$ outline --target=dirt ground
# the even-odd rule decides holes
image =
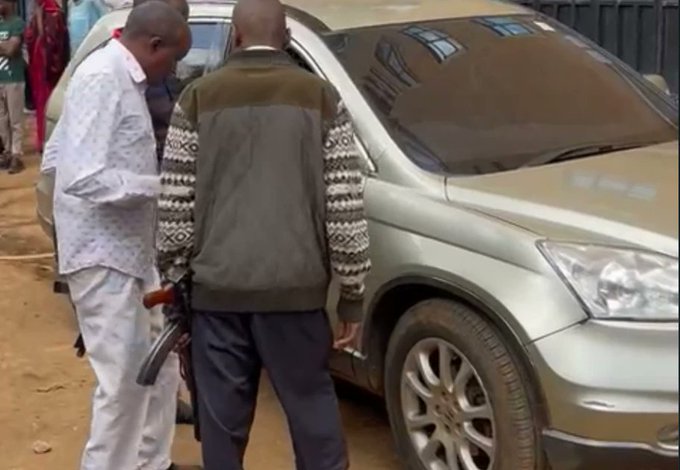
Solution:
[[[71,347],[75,330],[73,315],[65,299],[51,292],[52,261],[49,256],[17,260],[16,256],[49,254],[52,250],[50,242],[42,233],[35,220],[34,182],[37,176],[38,157],[27,157],[28,170],[14,177],[0,172],[0,424],[0,470],[65,470],[77,468],[80,454],[88,429],[93,378],[86,360],[76,358]],[[380,403],[362,394],[350,390],[341,393],[341,404],[353,468],[360,470],[390,470],[398,468],[384,411]],[[284,420],[270,387],[265,385],[262,390],[246,464],[248,470],[285,470],[293,468],[291,450]],[[176,463],[200,464],[200,450],[193,440],[190,427],[178,427],[174,450]],[[49,443],[51,450],[44,454],[34,453],[33,446],[37,440]]]

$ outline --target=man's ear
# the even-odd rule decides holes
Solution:
[[[155,52],[159,49],[160,49],[163,44],[163,40],[159,37],[152,37],[150,40],[151,51]]]

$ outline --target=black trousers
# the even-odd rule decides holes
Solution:
[[[192,352],[197,391],[204,470],[242,470],[244,455],[254,417],[261,371],[265,368],[286,414],[295,452],[297,470],[347,470],[348,462],[337,399],[328,366],[332,343],[332,334],[326,313],[320,310],[311,312],[289,313],[250,313],[196,312],[192,324]]]

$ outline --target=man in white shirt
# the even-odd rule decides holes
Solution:
[[[154,239],[156,199],[160,188],[153,130],[145,97],[146,87],[165,78],[189,49],[191,40],[187,23],[179,13],[165,2],[150,1],[132,10],[121,38],[90,55],[77,69],[68,87],[61,117],[46,150],[43,171],[56,167],[54,203],[54,215],[59,254],[59,272],[66,276],[90,362],[97,380],[93,403],[91,431],[82,459],[81,470],[165,470],[171,468],[170,453],[174,430],[176,395],[179,379],[177,358],[167,361],[154,388],[144,388],[135,383],[136,374],[154,336],[163,324],[160,310],[147,311],[142,304],[143,294],[160,286],[155,266]]]

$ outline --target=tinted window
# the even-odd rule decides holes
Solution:
[[[410,158],[426,169],[455,174],[477,174],[514,169],[554,152],[591,145],[665,142],[677,139],[677,107],[636,73],[601,49],[553,22],[528,16],[511,16],[438,21],[420,24],[392,25],[331,33],[325,38],[395,140]]]

